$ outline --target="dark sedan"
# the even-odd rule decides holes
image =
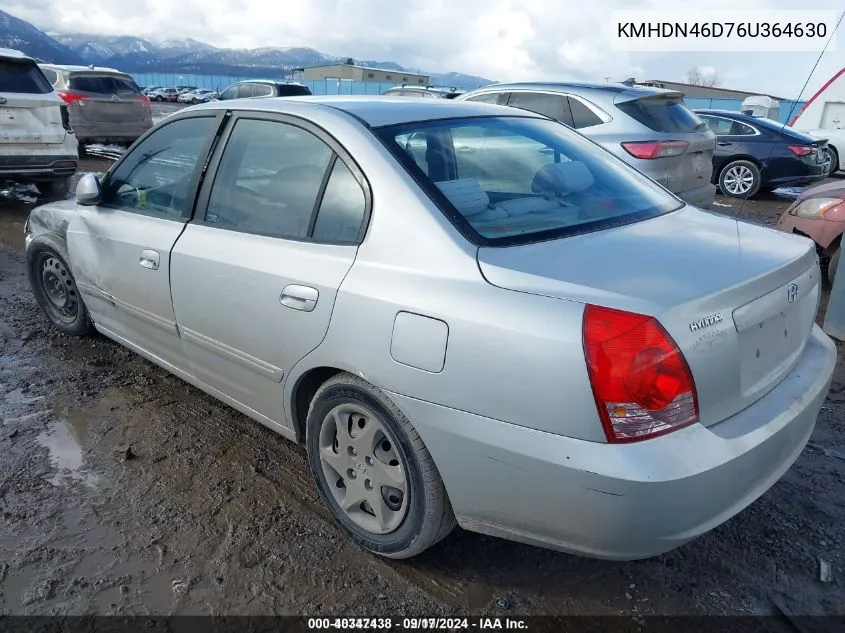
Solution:
[[[828,174],[830,167],[824,151],[826,140],[816,139],[775,121],[763,118],[757,118],[737,112],[716,110],[695,110],[717,136],[715,152],[713,156],[713,181],[725,195],[740,198],[750,198],[762,190],[770,190],[780,187],[795,185],[804,185],[823,179]]]

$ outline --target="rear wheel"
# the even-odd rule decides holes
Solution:
[[[829,162],[830,166],[830,172],[831,174],[839,171],[839,157],[835,149],[829,146],[824,148],[825,158],[826,162]]]
[[[312,400],[307,419],[306,442],[309,463],[323,501],[343,529],[361,546],[382,556],[399,559],[415,556],[447,536],[456,524],[442,479],[422,439],[406,417],[382,392],[359,377],[342,372],[322,385]]]
[[[81,336],[89,333],[94,329],[87,310],[80,296],[73,276],[67,263],[68,257],[64,243],[57,237],[50,235],[41,235],[27,248],[27,272],[30,285],[37,301],[47,317],[60,330],[71,335]]]
[[[722,169],[719,179],[719,188],[724,195],[743,199],[753,197],[761,188],[761,174],[757,165],[750,161],[744,160],[737,160],[729,163]]]

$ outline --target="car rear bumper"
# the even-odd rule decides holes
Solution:
[[[395,394],[390,395],[415,426],[438,466],[460,525],[466,529],[597,558],[628,560],[645,558],[669,551],[708,531],[735,515],[769,489],[798,458],[813,430],[818,412],[827,394],[836,359],[835,345],[816,325],[799,362],[777,388],[737,415],[708,428],[697,424],[652,440],[622,446],[577,440],[485,418]]]
[[[78,157],[74,154],[23,153],[19,155],[0,155],[0,178],[4,179],[19,178],[41,178],[48,179],[54,177],[61,177],[73,175],[77,171],[78,165]]]
[[[674,193],[690,205],[704,209],[710,208],[714,203],[717,187],[710,182],[694,189]]]
[[[151,118],[149,122],[133,123],[103,123],[89,124],[72,122],[73,129],[80,143],[122,143],[133,142],[149,130],[153,126]]]

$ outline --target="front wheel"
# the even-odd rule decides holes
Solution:
[[[30,285],[37,302],[53,325],[66,334],[81,336],[90,333],[93,328],[87,309],[83,302],[68,264],[68,255],[63,242],[57,237],[50,235],[38,236],[27,249],[27,273]]]
[[[744,199],[753,197],[761,188],[761,173],[756,164],[747,160],[737,160],[729,163],[722,169],[719,178],[719,188],[724,195]]]
[[[162,102],[164,100],[162,96],[160,95],[156,95],[154,99],[158,102]]]
[[[443,482],[430,454],[416,430],[404,415],[382,392],[359,377],[342,372],[322,385],[312,400],[307,419],[306,442],[309,463],[323,502],[340,525],[358,544],[374,553],[390,558],[403,559],[417,555],[442,539],[452,531],[456,523]]]

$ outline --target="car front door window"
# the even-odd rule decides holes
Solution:
[[[154,216],[184,221],[190,216],[191,186],[202,153],[213,132],[216,117],[207,116],[173,121],[157,129],[129,154],[108,177],[103,196],[103,204]]]
[[[325,174],[334,153],[328,145],[306,130],[286,123],[256,119],[241,119],[236,122],[226,146],[211,192],[205,218],[205,223],[268,236],[302,239],[307,236],[316,202],[322,187]]]

